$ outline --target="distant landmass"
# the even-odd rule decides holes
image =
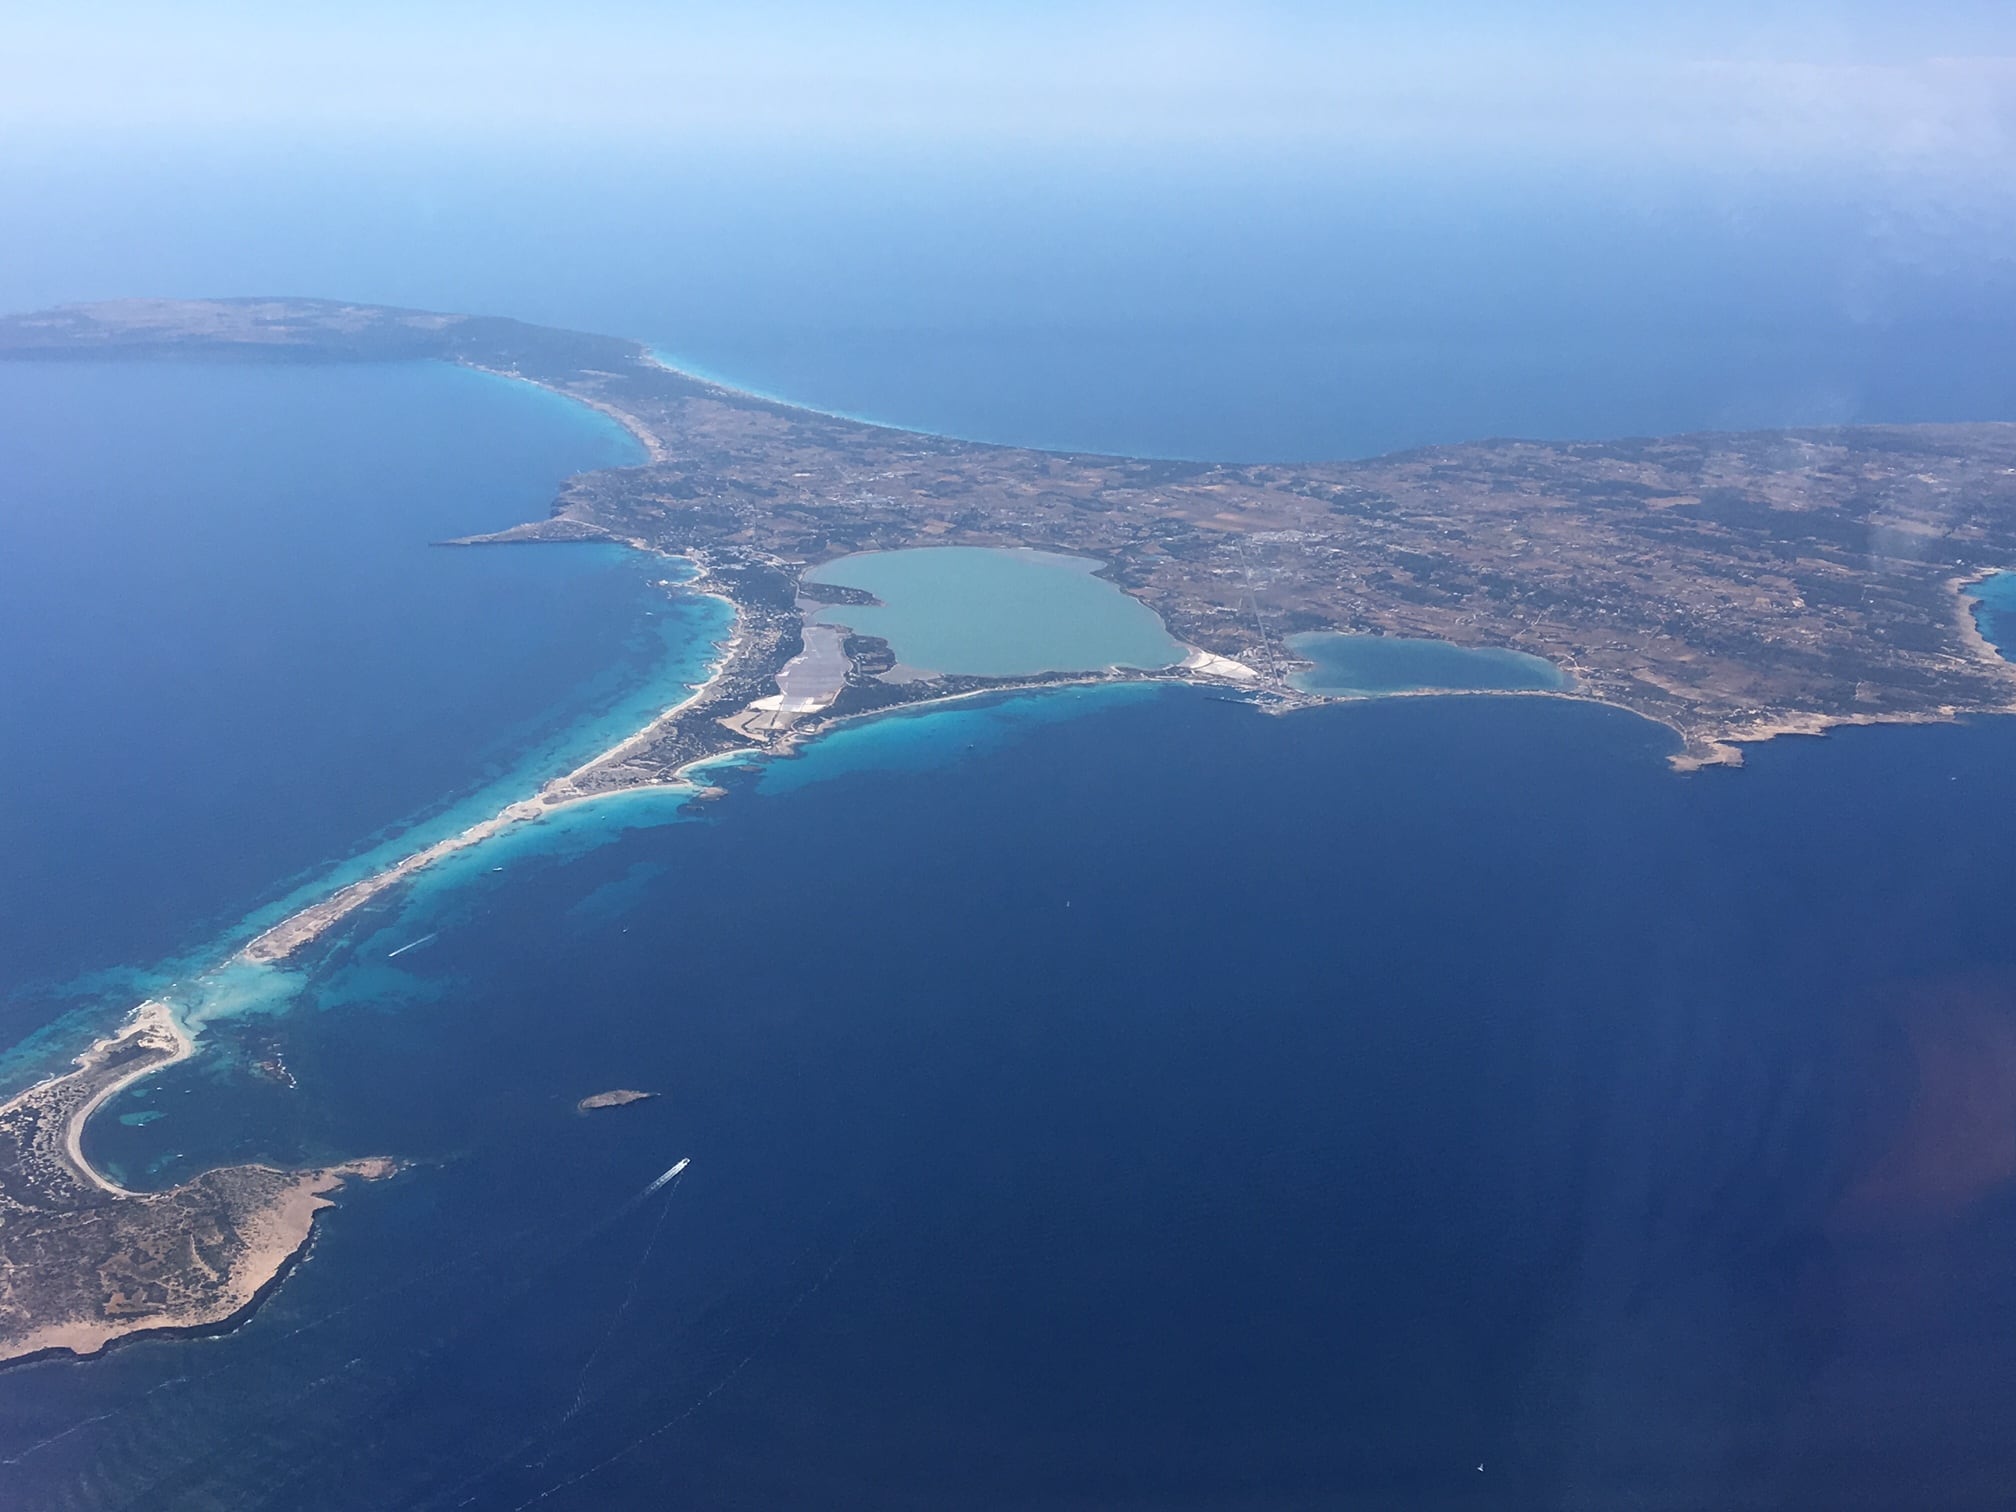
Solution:
[[[784,750],[836,720],[954,695],[1065,682],[1179,679],[1215,684],[1277,712],[1317,703],[1294,639],[1322,631],[1401,637],[1541,658],[1563,679],[1518,696],[1580,697],[1628,708],[1679,733],[1681,767],[1737,763],[1744,743],[1849,724],[1932,721],[2016,709],[2016,672],[1977,631],[1964,587],[2016,561],[2016,424],[1867,427],[1566,444],[1489,440],[1354,463],[1228,465],[1050,453],[917,434],[798,409],[675,372],[639,343],[497,319],[298,299],[118,301],[0,319],[0,357],[48,360],[156,358],[290,362],[437,359],[532,383],[603,411],[638,437],[648,461],[569,479],[547,518],[452,545],[605,539],[697,563],[693,589],[729,600],[736,624],[706,685],[634,735],[495,816],[303,908],[251,942],[248,959],[278,962],[434,860],[557,807],[625,789],[686,782],[695,763],[736,751]],[[118,1191],[82,1162],[76,1131],[110,1091],[179,1057],[172,1017],[145,1005],[134,1025],[0,1111],[0,1237],[0,1358],[52,1347],[87,1351],[124,1332],[215,1323],[247,1305],[305,1240],[312,1211],[345,1176],[382,1174],[377,1163],[300,1173],[231,1167],[157,1197]],[[1094,559],[1113,583],[1153,609],[1183,646],[1169,667],[1014,676],[904,675],[887,642],[813,620],[865,594],[807,574],[842,555],[940,545],[1024,547]],[[621,1090],[582,1100],[584,1111],[645,1095]]]

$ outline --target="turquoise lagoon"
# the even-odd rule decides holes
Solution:
[[[1152,610],[1096,574],[1102,565],[1092,559],[1026,549],[939,547],[856,554],[808,571],[807,581],[865,590],[881,601],[873,606],[833,605],[812,617],[816,623],[835,624],[887,640],[902,666],[918,672],[1003,677],[1123,667],[1150,670],[1173,666],[1187,653]]]
[[[1290,678],[1295,687],[1311,693],[1363,696],[1425,691],[1548,691],[1568,688],[1572,681],[1561,669],[1537,656],[1494,648],[1467,648],[1437,640],[1321,632],[1290,635],[1287,643],[1295,654],[1315,664]]]

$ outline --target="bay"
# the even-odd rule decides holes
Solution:
[[[614,548],[442,550],[431,541],[541,516],[561,478],[578,469],[635,460],[635,442],[602,417],[517,384],[441,366],[260,367],[0,363],[0,704],[0,779],[10,798],[0,809],[0,1029],[16,1039],[68,1004],[133,994],[132,974],[169,970],[255,910],[371,848],[521,789],[639,726],[704,668],[720,606],[651,586],[685,572]]]
[[[1973,602],[1976,621],[1984,637],[2007,658],[2016,652],[2016,571],[2000,571],[1992,574],[1971,586],[1967,591]]]

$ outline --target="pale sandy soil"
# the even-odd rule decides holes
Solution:
[[[157,999],[142,1003],[117,1031],[97,1041],[77,1059],[81,1068],[138,1028],[170,1051],[166,1058],[141,1065],[108,1084],[70,1115],[65,1128],[64,1154],[78,1177],[106,1192],[122,1196],[134,1195],[105,1178],[85,1160],[81,1147],[82,1132],[91,1115],[110,1098],[127,1087],[194,1054],[194,1042],[175,1017],[170,1005]]]

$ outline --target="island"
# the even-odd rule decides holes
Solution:
[[[0,1105],[0,1363],[55,1351],[89,1355],[116,1340],[140,1333],[204,1331],[227,1325],[251,1309],[302,1250],[330,1194],[350,1178],[377,1180],[394,1173],[394,1162],[373,1158],[303,1171],[251,1165],[215,1168],[163,1193],[140,1193],[121,1187],[90,1166],[80,1147],[84,1123],[114,1093],[191,1055],[193,1044],[164,1002],[147,1002],[115,1032],[91,1045],[68,1073],[44,1081]]]
[[[678,372],[638,342],[489,318],[310,299],[121,300],[0,318],[0,358],[37,361],[181,359],[279,363],[436,360],[535,385],[601,411],[637,438],[644,461],[569,478],[544,519],[442,545],[490,548],[595,539],[691,562],[686,589],[727,600],[734,623],[703,686],[629,737],[490,817],[310,904],[249,940],[241,956],[254,965],[285,961],[422,868],[517,824],[608,794],[663,785],[702,795],[704,764],[750,752],[784,753],[833,722],[932,701],[1064,683],[1169,680],[1206,684],[1275,714],[1323,703],[1294,647],[1319,632],[1388,636],[1535,658],[1561,674],[1558,683],[1497,696],[1580,698],[1627,709],[1676,732],[1676,768],[1738,765],[1748,743],[1853,724],[1912,723],[2016,711],[2016,669],[1979,633],[1965,589],[2016,562],[2016,423],[1893,425],[1577,442],[1486,440],[1351,462],[1238,464],[1057,453],[922,434],[792,407]],[[78,1143],[85,1119],[112,1093],[188,1052],[170,1009],[153,1003],[79,1063],[0,1107],[0,1359],[57,1347],[87,1352],[126,1332],[213,1325],[245,1308],[304,1244],[313,1213],[346,1178],[385,1174],[382,1161],[293,1173],[251,1166],[213,1171],[161,1195],[125,1192],[90,1170]],[[912,675],[883,639],[855,633],[827,611],[865,598],[816,570],[845,556],[947,546],[1028,549],[1082,559],[1157,615],[1182,652],[1166,666],[1020,676]],[[583,1112],[641,1097],[621,1089],[581,1101]]]
[[[577,1102],[577,1111],[584,1113],[625,1106],[657,1098],[657,1093],[631,1089],[613,1089],[584,1097]]]

